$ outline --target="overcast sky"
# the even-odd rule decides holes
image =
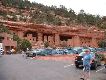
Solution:
[[[106,0],[28,0],[32,2],[33,1],[38,3],[42,3],[44,5],[48,5],[49,6],[54,5],[58,7],[60,6],[58,5],[63,5],[67,8],[69,9],[69,8],[73,9],[77,14],[82,8],[86,13],[88,13],[96,15],[106,16]]]

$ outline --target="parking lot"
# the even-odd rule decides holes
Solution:
[[[71,56],[64,56],[46,57],[30,58],[27,59],[20,54],[16,54],[18,55],[4,55],[1,57],[0,58],[0,80],[81,80],[79,79],[81,75],[82,69],[76,69],[74,65],[74,58],[73,54],[71,58]],[[98,72],[97,72],[94,70],[91,71],[91,80],[106,80],[106,69],[102,70]],[[99,69],[103,68],[103,66],[102,66],[97,69]]]

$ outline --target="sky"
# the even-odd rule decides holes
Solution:
[[[67,9],[71,8],[72,9],[77,13],[82,9],[87,13],[89,13],[95,15],[106,16],[106,8],[105,10],[106,6],[106,0],[28,0],[32,2],[42,3],[44,5],[48,5],[49,6],[54,5],[58,7],[61,5],[64,5]]]

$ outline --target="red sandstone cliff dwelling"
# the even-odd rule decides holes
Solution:
[[[24,39],[24,38],[29,40],[32,44],[32,47],[42,47],[43,43],[46,41],[48,41],[51,46],[63,46],[61,45],[65,42],[66,45],[69,46],[73,47],[78,46],[85,46],[94,47],[98,47],[97,43],[102,39],[103,39],[104,35],[104,31],[98,29],[93,26],[92,27],[88,27],[78,26],[78,25],[74,27],[73,26],[67,27],[69,26],[57,26],[41,25],[29,23],[16,22],[6,21],[0,20],[0,22],[1,22],[7,26],[11,31],[12,32],[15,34],[17,34],[20,38]],[[4,35],[4,41],[3,39],[4,47],[7,48],[9,47],[7,46],[16,47],[17,43],[10,38],[9,40],[9,34],[8,36],[5,32],[3,35]]]

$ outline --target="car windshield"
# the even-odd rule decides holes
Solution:
[[[95,58],[95,53],[94,52],[90,52],[92,57]],[[79,56],[83,56],[85,53],[83,50],[79,55]]]
[[[78,55],[81,56],[82,56],[86,53],[84,52],[82,52]]]

